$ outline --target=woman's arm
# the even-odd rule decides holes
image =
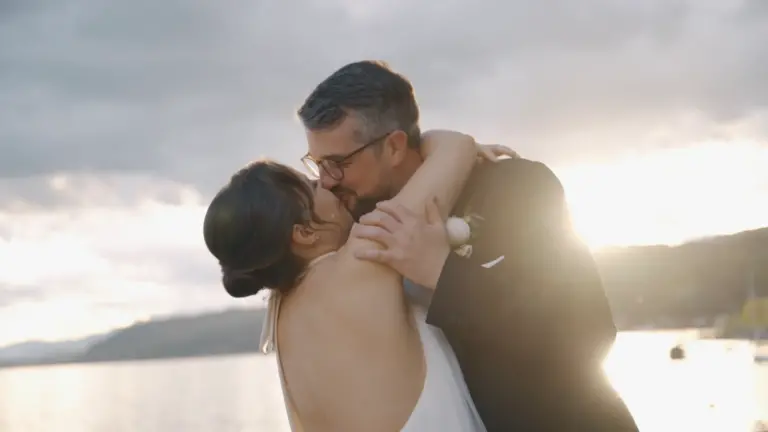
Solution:
[[[441,216],[445,217],[450,212],[458,197],[475,164],[478,150],[477,145],[472,137],[457,132],[442,130],[424,132],[422,145],[428,152],[426,159],[409,180],[403,188],[391,201],[417,214],[424,214],[428,201],[433,200],[437,202]],[[374,241],[352,235],[339,252],[338,259],[334,260],[350,285],[359,284],[362,290],[375,292],[381,290],[374,281],[380,281],[384,283],[401,285],[401,275],[387,266],[355,258],[355,251],[374,248],[381,249],[382,245]],[[398,289],[398,301],[403,301],[403,293]]]
[[[447,217],[459,196],[476,163],[478,152],[478,147],[474,139],[470,136],[452,131],[436,130],[426,132],[423,136],[422,146],[429,151],[424,162],[403,188],[391,201],[419,214],[424,214],[426,204],[432,199],[436,200],[442,216]]]
[[[459,196],[475,164],[478,153],[478,148],[473,138],[467,135],[456,132],[443,130],[426,131],[422,137],[422,153],[425,157],[425,161],[417,170],[400,192],[390,200],[393,204],[401,206],[413,212],[421,215],[425,212],[426,204],[432,200],[436,200],[442,217],[447,217]],[[381,246],[372,241],[351,236],[344,248],[353,251],[359,249],[369,249],[373,244],[379,249]],[[371,264],[359,262],[360,266],[367,267]]]

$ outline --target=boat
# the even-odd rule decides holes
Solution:
[[[670,359],[673,360],[681,360],[685,359],[686,356],[685,351],[682,344],[679,344],[675,346],[670,350]]]

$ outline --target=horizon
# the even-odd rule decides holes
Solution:
[[[142,323],[155,322],[179,318],[192,318],[204,315],[211,315],[225,313],[232,311],[246,311],[266,308],[266,294],[261,294],[249,299],[249,305],[229,305],[214,309],[202,309],[194,311],[162,313],[137,319],[126,324],[91,333],[86,333],[76,337],[50,339],[42,338],[18,340],[10,343],[0,343],[0,350],[23,344],[44,343],[58,343],[75,342],[83,339],[110,334]],[[674,247],[706,240],[721,238],[744,233],[768,229],[768,225],[734,232],[703,236],[684,240],[679,243],[661,243],[641,244],[609,245],[593,250],[593,254],[612,253],[628,248],[664,246]]]
[[[90,0],[63,2],[15,2],[0,13],[0,37],[25,42],[0,46],[0,121],[0,347],[24,340],[65,340],[115,329],[149,317],[253,305],[257,301],[227,298],[220,286],[218,267],[204,247],[200,228],[208,200],[236,169],[263,155],[297,166],[306,149],[304,133],[294,110],[320,81],[344,64],[361,59],[383,59],[413,82],[424,128],[448,127],[472,134],[481,142],[506,144],[528,159],[543,161],[555,171],[565,187],[576,230],[593,251],[624,245],[671,244],[768,226],[768,93],[764,82],[768,66],[762,54],[768,38],[768,14],[760,2],[662,1],[611,3],[595,0],[547,5],[517,1],[479,6],[470,2],[452,2],[436,9],[424,4],[403,5],[380,1],[275,4],[266,15],[257,3],[113,2],[108,7]]]

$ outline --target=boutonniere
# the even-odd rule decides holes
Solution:
[[[454,248],[454,252],[463,257],[468,258],[472,255],[472,246],[471,242],[474,237],[477,228],[483,220],[481,216],[475,213],[468,212],[461,216],[452,216],[447,219],[446,224],[446,229],[448,236],[449,244]]]

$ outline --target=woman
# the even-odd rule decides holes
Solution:
[[[440,333],[424,322],[424,311],[408,303],[403,290],[401,276],[389,268],[354,258],[355,250],[372,247],[368,240],[347,237],[354,222],[337,197],[292,169],[273,162],[263,161],[251,164],[233,176],[229,184],[214,198],[206,214],[204,232],[207,247],[221,264],[224,287],[235,297],[250,295],[265,287],[271,288],[270,312],[266,326],[267,342],[275,345],[287,409],[293,431],[480,431],[484,429],[466,389],[453,354]],[[476,161],[478,153],[492,159],[494,154],[511,154],[506,148],[480,148],[471,137],[456,132],[432,131],[424,134],[423,145],[426,160],[393,201],[413,211],[424,212],[426,202],[434,202],[443,220],[447,217]]]

